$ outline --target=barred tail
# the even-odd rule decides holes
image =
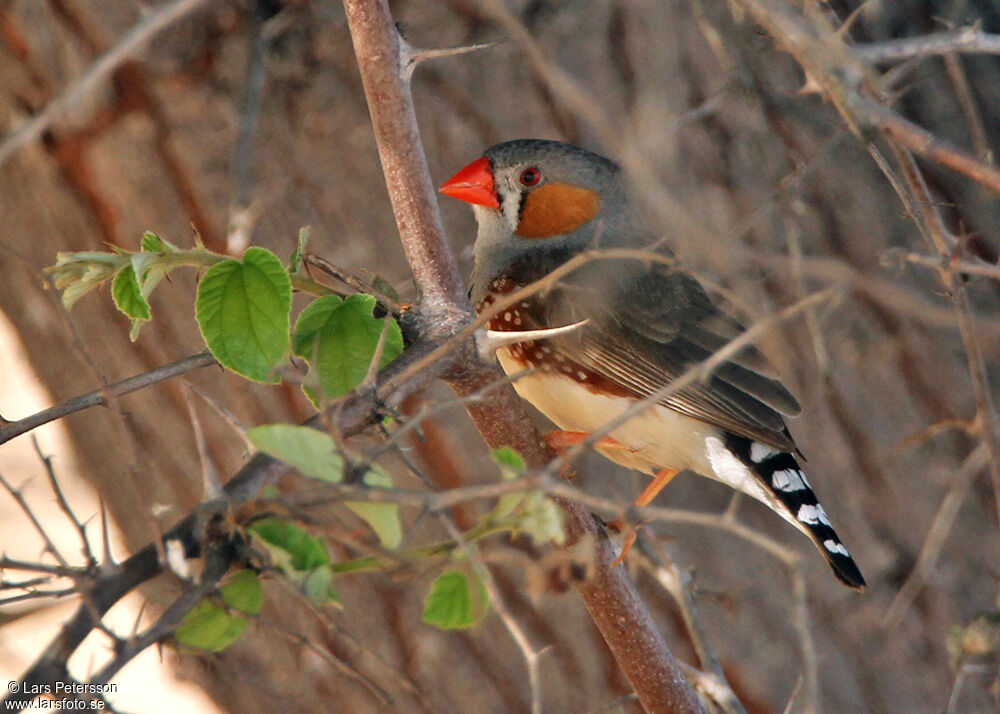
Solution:
[[[779,513],[808,536],[826,559],[837,578],[846,585],[859,590],[864,588],[866,583],[857,565],[831,525],[824,510],[792,453],[778,451],[766,445],[747,438],[726,433],[724,446],[744,464],[782,507]]]

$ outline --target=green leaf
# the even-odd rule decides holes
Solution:
[[[250,570],[242,570],[229,577],[227,583],[220,588],[220,593],[224,602],[234,608],[251,615],[259,614],[263,601],[263,590],[259,579],[256,573]]]
[[[503,447],[492,451],[492,457],[502,468],[506,468],[518,473],[522,472],[526,469],[526,464],[521,456],[517,451],[510,447]]]
[[[150,231],[145,231],[141,239],[141,250],[147,252],[163,252],[165,249],[164,241],[158,236]]]
[[[402,541],[402,526],[400,521],[398,504],[349,501],[344,504],[373,528],[378,536],[384,548],[392,550],[398,547]],[[373,466],[371,470],[363,476],[363,482],[368,486],[380,488],[391,488],[393,483],[390,475],[377,466]]]
[[[316,568],[329,565],[331,561],[325,543],[290,521],[276,518],[267,518],[254,522],[248,529],[268,544],[283,551],[291,556],[287,563],[296,571],[310,571]]]
[[[267,518],[254,522],[249,529],[265,547],[275,563],[290,580],[298,585],[305,596],[316,605],[340,603],[332,584],[333,575],[329,553],[324,542],[290,521],[274,518]]]
[[[138,279],[132,265],[127,265],[117,272],[112,283],[112,297],[117,308],[127,316],[136,320],[149,320],[151,316],[151,309],[141,291]]]
[[[174,636],[178,643],[189,647],[216,652],[229,647],[242,633],[248,624],[247,619],[218,605],[210,599],[204,599],[185,615],[175,630]],[[244,570],[231,575],[219,590],[223,602],[230,607],[251,615],[259,614],[263,599],[262,587],[258,577],[253,571]]]
[[[273,374],[274,369],[285,357],[288,350],[291,300],[291,284],[289,276],[279,259],[266,249],[252,246],[246,250],[241,261],[231,259],[220,262],[209,269],[199,283],[196,301],[196,317],[205,342],[211,352],[222,365],[254,381],[273,383],[278,381]]]
[[[178,643],[188,647],[215,652],[221,651],[236,641],[249,624],[246,619],[238,615],[230,613],[209,600],[203,600],[187,613],[175,629],[174,636]]]
[[[533,491],[526,494],[520,506],[522,510],[522,516],[514,533],[520,531],[529,534],[536,544],[542,544],[551,541],[560,545],[565,542],[566,536],[563,524],[563,511],[545,493],[538,491]]]
[[[563,525],[563,512],[547,495],[539,491],[529,491],[521,493],[509,493],[502,496],[488,518],[498,521],[514,516],[517,520],[513,533],[524,532],[531,536],[537,545],[552,541],[559,544],[564,543],[566,537]],[[510,480],[517,478],[525,471],[526,465],[519,453],[509,447],[492,450],[493,459],[500,465],[503,480]]]
[[[308,573],[303,580],[301,587],[303,593],[308,600],[315,605],[320,606],[331,602],[339,604],[339,600],[332,586],[333,574],[330,566],[321,566]]]
[[[257,449],[294,467],[303,475],[323,481],[334,483],[341,482],[344,462],[336,452],[335,443],[329,435],[308,427],[285,424],[274,424],[256,427],[247,431],[246,436]]]
[[[298,274],[302,266],[307,244],[310,237],[310,226],[304,226],[299,229],[297,246],[290,257],[288,270],[289,274],[294,275]]]
[[[502,478],[506,480],[511,480],[521,475],[526,467],[525,463],[519,453],[510,447],[502,447],[491,452],[494,461],[500,466]],[[490,515],[491,519],[496,520],[504,519],[515,511],[525,499],[525,492],[515,492],[502,495]]]
[[[361,383],[367,374],[384,326],[384,320],[374,318],[372,314],[376,301],[371,295],[355,294],[343,300],[336,296],[323,296],[312,303],[299,315],[293,334],[292,348],[294,353],[308,362],[313,368],[320,387],[327,398],[334,399],[345,394]],[[402,352],[403,344],[400,328],[394,321],[390,322],[378,368],[386,366]],[[306,390],[313,402],[319,402],[313,390]]]
[[[472,627],[480,621],[485,613],[489,604],[487,591],[477,577],[476,588],[470,587],[468,576],[463,571],[452,570],[444,573],[435,580],[425,600],[425,607],[421,618],[424,623],[436,626],[442,629],[460,629]]]

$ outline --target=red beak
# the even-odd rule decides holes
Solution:
[[[474,161],[459,171],[440,187],[440,192],[463,201],[496,209],[501,208],[495,189],[492,169],[488,158],[484,156]]]

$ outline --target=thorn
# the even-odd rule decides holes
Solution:
[[[427,60],[454,56],[494,47],[507,41],[505,37],[489,42],[451,48],[429,49],[416,48],[409,44],[400,31],[399,36],[400,62],[400,74],[404,81],[409,83],[417,65]]]
[[[500,348],[510,344],[551,338],[564,335],[574,331],[588,324],[589,320],[585,319],[576,323],[560,327],[546,329],[522,331],[514,331],[476,330],[475,339],[478,352],[483,359],[488,359]]]

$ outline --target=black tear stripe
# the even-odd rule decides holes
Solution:
[[[801,470],[793,454],[774,450],[750,439],[725,432],[725,447],[742,463],[747,466],[760,482],[796,519],[804,528],[839,580],[851,588],[863,589],[866,583],[857,565],[828,521],[823,509]]]

